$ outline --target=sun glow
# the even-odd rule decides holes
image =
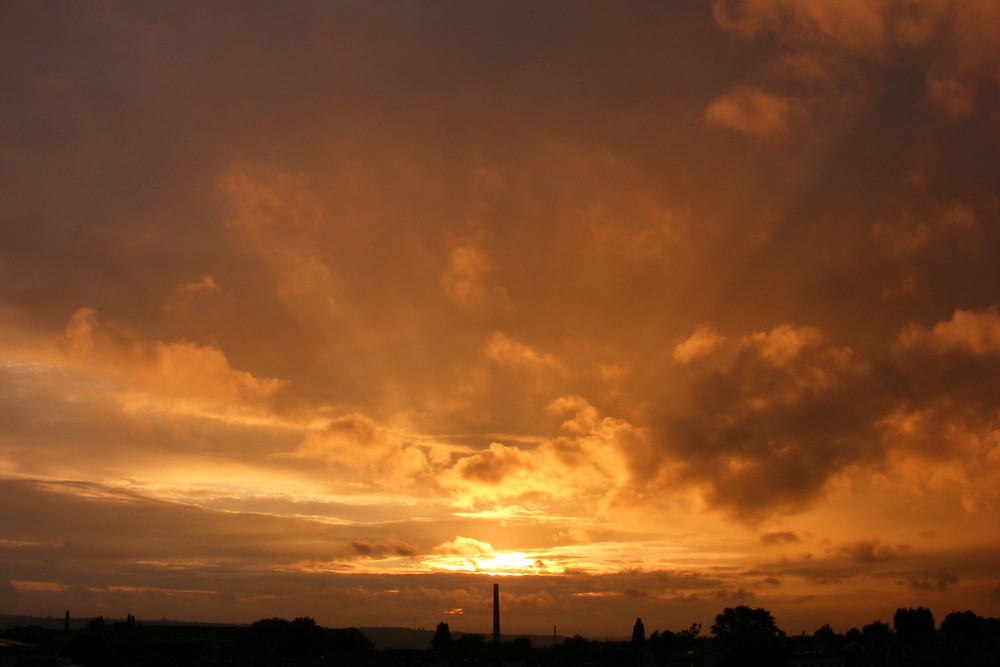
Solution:
[[[537,570],[542,561],[533,561],[521,552],[494,553],[488,558],[477,561],[477,569],[492,574],[503,575],[501,574],[520,575],[528,573],[533,569]]]
[[[536,574],[552,574],[561,572],[562,568],[525,553],[524,552],[495,552],[472,555],[446,555],[429,558],[424,561],[424,565],[433,570],[441,570],[453,572],[463,572],[496,576],[522,576]]]

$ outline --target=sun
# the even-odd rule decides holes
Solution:
[[[551,573],[552,569],[542,560],[521,552],[509,551],[511,552],[492,552],[477,554],[454,555],[440,556],[427,559],[423,563],[431,569],[497,576],[523,576],[527,575]]]
[[[540,561],[532,559],[520,552],[497,552],[478,560],[477,565],[477,570],[487,574],[502,576],[522,576],[539,570]]]

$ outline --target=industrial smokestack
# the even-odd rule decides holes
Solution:
[[[500,644],[500,616],[499,593],[499,584],[495,583],[493,587],[493,640],[494,644]]]

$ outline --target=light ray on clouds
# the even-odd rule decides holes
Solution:
[[[277,11],[267,2],[223,2],[213,8],[12,2],[1,9],[0,38],[11,66],[0,69],[0,328],[0,600],[9,613],[237,621],[309,615],[326,625],[432,625],[448,614],[460,632],[488,630],[490,581],[503,576],[509,631],[626,635],[620,619],[641,616],[649,629],[683,629],[739,602],[767,607],[787,632],[867,624],[907,605],[1000,615],[997,520],[1000,509],[1000,205],[997,166],[1000,12],[993,3],[812,0],[721,0],[712,3],[604,4],[296,4]]]

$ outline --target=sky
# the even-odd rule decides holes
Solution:
[[[324,626],[435,627],[490,634],[493,583],[500,582],[504,632],[627,637],[637,616],[649,632],[711,623],[726,606],[764,607],[787,633],[888,621],[899,606],[1000,616],[1000,49],[1000,3],[947,0],[747,0],[652,2],[442,1],[162,2],[14,0],[0,4],[0,511],[0,608],[4,613],[229,622],[308,615]]]

